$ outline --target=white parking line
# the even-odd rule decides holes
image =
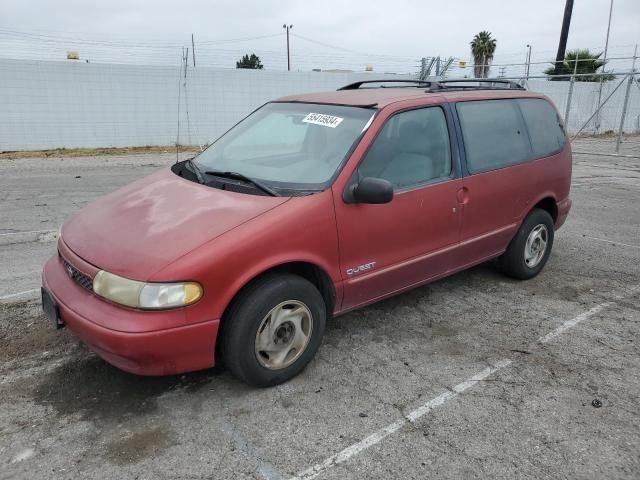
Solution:
[[[54,233],[57,231],[55,230],[37,230],[35,231],[24,231],[16,232],[4,233],[0,234],[0,237],[14,236],[16,235],[31,234],[50,233]]]
[[[10,245],[14,244],[38,242],[43,243],[57,241],[57,230],[38,230],[36,231],[30,231],[6,233],[0,234],[0,245]]]
[[[377,444],[385,438],[399,430],[409,422],[413,423],[434,409],[472,387],[480,381],[484,380],[497,371],[510,365],[513,361],[509,359],[502,359],[463,382],[453,387],[451,391],[447,391],[432,399],[393,423],[377,431],[360,441],[329,457],[324,461],[313,466],[295,476],[290,480],[311,480],[330,468],[345,462],[352,457]]]
[[[513,364],[514,360],[505,358],[497,362],[449,390],[428,401],[402,418],[375,432],[367,437],[303,471],[289,480],[312,480],[329,469],[347,461],[354,456],[377,444],[387,437],[398,431],[404,426],[417,420],[448,401],[456,397],[461,393],[471,388],[494,373]],[[597,314],[603,310],[615,304],[614,300],[602,303],[579,315],[563,323],[555,329],[537,340],[541,343],[546,343],[560,335],[581,322]],[[640,287],[636,286],[628,291],[623,295],[614,295],[615,300],[620,300],[638,291]]]
[[[587,238],[593,240],[611,244],[616,245],[632,248],[636,249],[640,249],[640,245],[635,245],[618,242],[600,238],[591,236],[583,235],[584,238]]]
[[[606,302],[600,304],[585,312],[565,322],[555,329],[538,339],[538,342],[542,343],[546,343],[565,332],[567,330],[614,304],[614,302]]]
[[[11,294],[0,296],[0,301],[10,300],[16,298],[25,296],[32,295],[40,291],[39,287],[38,289],[32,289],[19,292]]]

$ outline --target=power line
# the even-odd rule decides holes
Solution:
[[[47,41],[60,43],[63,42],[77,42],[85,44],[99,45],[119,47],[136,47],[159,48],[179,48],[183,45],[179,43],[150,42],[132,41],[131,40],[125,41],[90,39],[66,36],[33,33],[10,30],[4,28],[0,28],[0,34],[6,35],[19,38],[26,38],[34,40]],[[282,33],[265,35],[224,39],[208,40],[198,41],[199,45],[210,45],[249,41],[270,38],[280,37]]]
[[[122,38],[118,40],[91,39],[45,33],[24,32],[0,27],[0,40],[4,44],[0,56],[17,59],[66,61],[66,50],[77,50],[81,52],[81,59],[96,63],[160,65],[171,67],[175,65],[174,58],[183,46],[191,42],[192,56],[195,49],[195,38],[186,37],[183,44],[163,42],[144,41]],[[301,71],[316,69],[342,69],[360,71],[371,65],[375,65],[375,70],[381,72],[418,72],[419,56],[405,55],[373,54],[361,52],[296,34],[292,30],[289,34],[301,40],[296,48],[295,69]],[[288,66],[282,55],[282,50],[272,42],[258,42],[255,46],[248,42],[284,37],[285,31],[274,34],[198,41],[198,67],[211,67],[233,68],[237,59],[249,51],[259,55],[267,69],[283,70]],[[508,75],[524,73],[523,52],[499,53],[491,66],[496,69],[504,66]],[[467,58],[453,57],[454,61],[449,70],[460,73],[468,71],[458,65],[462,60],[471,65]],[[629,56],[610,55],[608,65],[620,65],[628,60]],[[553,61],[550,54],[548,60],[530,62],[531,68],[541,72],[541,65],[549,66]],[[623,45],[610,45],[608,50],[622,53]],[[542,58],[545,51],[535,50],[536,58]],[[336,55],[333,51],[341,51],[342,55]],[[313,48],[314,44],[323,48]]]
[[[282,37],[282,32],[277,34],[263,35],[259,36],[230,39],[224,40],[215,40],[199,42],[198,43],[203,45],[214,44],[218,44],[234,42],[241,42],[255,40],[259,40],[269,38]]]
[[[410,58],[414,59],[416,56],[397,56],[382,54],[372,54],[364,53],[356,51],[346,48],[326,43],[303,36],[297,34],[291,33],[291,35],[297,38],[316,44],[326,47],[347,52],[357,55],[368,57],[378,57],[401,58]]]

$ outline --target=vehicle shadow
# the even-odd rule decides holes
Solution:
[[[53,407],[59,416],[79,415],[81,419],[105,423],[118,423],[128,418],[152,414],[158,410],[158,398],[173,391],[185,395],[195,394],[207,387],[233,395],[242,395],[254,389],[235,379],[221,366],[202,371],[167,377],[144,377],[124,372],[110,365],[95,355],[87,354],[86,348],[79,346],[77,352],[64,363],[56,367],[36,385],[31,387],[31,396],[37,404]],[[356,332],[362,329],[386,329],[385,325],[370,321],[372,315],[378,318],[378,313],[389,314],[397,308],[415,305],[430,294],[433,285],[454,289],[469,282],[486,281],[494,277],[504,279],[489,263],[429,285],[425,285],[328,322],[324,341],[329,344],[334,342],[333,338],[342,338],[345,332]]]
[[[78,414],[82,420],[90,420],[96,422],[117,423],[129,417],[151,414],[158,409],[158,397],[171,392],[178,392],[189,395],[198,392],[215,379],[222,375],[222,369],[217,368],[181,375],[162,377],[146,377],[129,374],[110,365],[97,356],[82,354],[74,356],[61,365],[54,368],[32,391],[32,398],[38,404],[53,407],[58,415],[63,416]]]

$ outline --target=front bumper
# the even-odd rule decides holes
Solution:
[[[61,259],[57,254],[46,263],[43,272],[42,283],[58,304],[62,321],[71,330],[92,350],[110,364],[131,373],[154,376],[168,375],[209,368],[214,365],[215,342],[219,325],[219,319],[211,319],[195,322],[193,311],[187,317],[183,309],[151,312],[119,307],[98,297],[72,280],[65,270]]]

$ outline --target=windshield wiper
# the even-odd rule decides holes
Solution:
[[[191,158],[184,161],[184,164],[187,165],[187,169],[191,171],[196,175],[198,182],[198,183],[203,184],[207,183],[200,169],[199,168]]]
[[[240,180],[253,185],[264,192],[272,196],[279,196],[277,192],[271,188],[259,181],[246,176],[240,173],[236,172],[226,172],[214,170],[209,170],[204,172],[205,174],[219,177]]]

